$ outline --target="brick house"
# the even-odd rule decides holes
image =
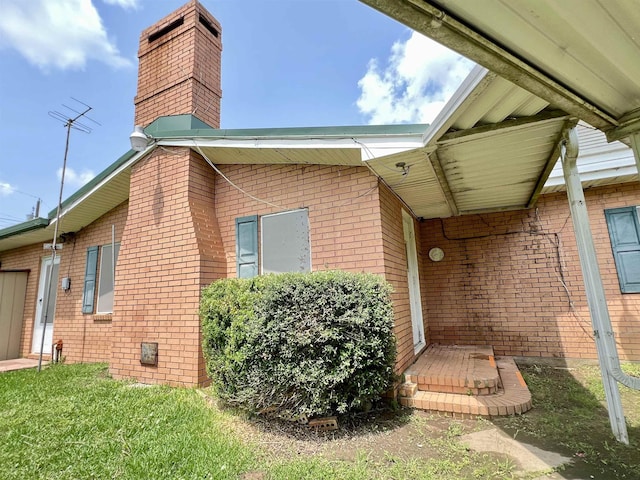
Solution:
[[[392,284],[398,352],[397,371],[402,373],[430,343],[492,345],[496,354],[544,358],[596,358],[589,317],[566,195],[553,173],[564,131],[578,121],[561,109],[482,68],[476,68],[432,125],[412,125],[234,130],[219,129],[221,26],[196,0],[192,1],[141,33],[135,123],[144,127],[150,141],[141,151],[129,151],[63,203],[59,232],[63,247],[54,266],[41,244],[52,240],[56,212],[0,231],[0,288],[14,297],[7,329],[13,357],[37,353],[43,334],[46,354],[53,341],[62,340],[67,362],[109,362],[113,377],[176,385],[198,385],[208,381],[201,352],[198,307],[201,287],[221,278],[294,270],[342,269],[380,274]],[[628,238],[640,238],[636,207],[640,202],[632,156],[621,144],[604,145],[595,132],[582,126],[584,183],[612,320],[622,359],[640,360],[640,328],[633,274],[622,254]],[[141,344],[157,344],[157,364],[141,363]],[[54,280],[48,312],[44,312],[46,276],[52,271]],[[46,313],[48,329],[41,328]]]

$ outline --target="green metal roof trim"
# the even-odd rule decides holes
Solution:
[[[66,208],[69,205],[92,189],[122,165],[132,158],[137,152],[133,150],[130,150],[122,156],[82,187],[62,202],[62,209]],[[57,207],[48,213],[48,218],[51,219],[55,218],[57,211]]]
[[[47,227],[49,224],[49,218],[35,218],[0,230],[0,239],[2,239],[16,235],[22,234],[31,231]]]
[[[243,129],[214,129],[193,115],[186,114],[160,117],[144,129],[146,133],[157,140],[177,138],[227,138],[231,139],[252,138],[293,138],[297,137],[312,138],[317,138],[363,136],[395,136],[424,134],[429,124],[421,124],[373,125],[352,126],[300,127]],[[129,150],[90,181],[62,202],[62,210],[91,190],[139,152]],[[48,218],[38,218],[0,230],[0,239],[25,233],[30,231],[48,226],[51,220],[55,218],[57,211],[56,207],[48,213]]]
[[[154,137],[161,136],[163,132],[170,131],[177,131],[203,129],[211,129],[213,128],[193,115],[189,114],[183,114],[179,115],[175,115],[159,117],[146,127],[144,129],[145,133]]]
[[[158,140],[177,138],[234,138],[258,138],[307,137],[337,137],[399,135],[423,134],[429,125],[425,124],[370,125],[352,126],[300,127],[241,129],[214,129],[209,127],[203,122],[191,115],[177,115],[157,118],[154,122],[144,129],[147,134]]]

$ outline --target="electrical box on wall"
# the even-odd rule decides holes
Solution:
[[[158,360],[158,342],[141,342],[141,352],[140,363],[144,365],[157,366]]]
[[[65,291],[66,291],[70,290],[71,282],[71,281],[70,277],[63,277],[61,281],[61,288]]]

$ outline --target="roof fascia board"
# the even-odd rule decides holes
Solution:
[[[407,26],[427,36],[496,73],[506,79],[567,112],[584,120],[595,127],[605,131],[618,126],[618,121],[595,105],[578,96],[534,66],[528,64],[485,36],[479,29],[464,24],[429,0],[359,0],[362,2],[397,20]]]
[[[34,230],[46,228],[49,224],[49,219],[40,217],[15,225],[0,230],[0,239],[2,239],[30,232]]]
[[[145,132],[155,139],[177,139],[184,138],[257,140],[264,139],[323,139],[365,137],[380,137],[422,135],[426,130],[429,124],[398,124],[396,125],[373,125],[351,126],[314,127],[274,128],[246,129],[194,129],[172,130],[157,130],[150,134],[145,128]]]
[[[630,135],[639,131],[640,131],[640,110],[634,110],[620,118],[620,125],[616,128],[606,132],[607,141],[612,142],[617,140],[620,141],[626,138]]]
[[[549,111],[544,111],[536,115],[514,119],[509,119],[499,123],[484,125],[472,128],[448,133],[442,136],[438,141],[438,145],[457,144],[466,141],[471,141],[504,132],[522,129],[534,124],[541,124],[549,122],[553,122],[570,117],[565,112],[558,110],[553,110]]]
[[[470,104],[476,100],[481,95],[497,76],[480,65],[476,65],[441,111],[440,111],[423,136],[423,140],[425,145],[436,142],[442,135],[446,133],[449,129],[466,110]]]
[[[186,147],[198,146],[202,148],[238,148],[259,149],[263,148],[280,149],[330,149],[359,148],[361,143],[371,146],[381,146],[386,147],[394,145],[398,148],[410,149],[423,146],[421,133],[413,135],[397,136],[361,137],[335,138],[331,139],[307,138],[303,139],[297,138],[284,139],[264,138],[248,138],[244,139],[187,137],[183,138],[163,138],[157,140],[157,144],[163,146]]]

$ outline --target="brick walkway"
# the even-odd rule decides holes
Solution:
[[[443,412],[463,416],[474,416],[479,415],[489,417],[524,413],[531,408],[531,395],[513,359],[509,357],[494,358],[492,346],[431,345],[405,373],[405,381],[400,390],[400,404],[425,410]]]

